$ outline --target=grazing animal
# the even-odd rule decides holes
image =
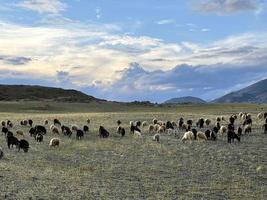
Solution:
[[[225,134],[226,134],[227,130],[228,129],[224,126],[221,126],[220,130],[219,131],[222,136]]]
[[[179,124],[179,129],[182,129],[182,127],[184,123],[184,119],[182,118],[179,119],[179,123],[178,126]]]
[[[38,133],[42,133],[40,134],[45,135],[47,132],[46,128],[44,126],[40,125],[37,125],[34,127],[36,135]]]
[[[19,140],[15,137],[12,135],[8,135],[6,139],[7,139],[7,145],[10,150],[10,147],[13,147],[14,144],[17,148],[19,144]]]
[[[211,139],[211,137],[212,131],[208,129],[208,130],[205,131],[205,135],[207,139]]]
[[[246,125],[244,128],[244,133],[246,134],[250,134],[252,131],[252,129],[250,125]]]
[[[143,121],[142,123],[142,127],[144,127],[148,126],[148,122],[147,121]]]
[[[267,133],[267,124],[266,122],[263,126],[264,132],[266,135]]]
[[[44,123],[44,125],[48,125],[49,121],[47,120],[45,120]]]
[[[230,130],[234,131],[235,129],[234,124],[230,123],[229,125],[228,123],[228,130]]]
[[[117,133],[121,135],[123,137],[124,137],[126,132],[125,129],[120,126],[117,128]]]
[[[143,139],[143,137],[142,133],[136,130],[134,132],[134,136],[138,138]]]
[[[30,126],[31,128],[33,124],[33,120],[29,119],[28,122],[28,123]]]
[[[162,134],[165,133],[166,129],[166,127],[162,125],[162,126],[159,127],[158,132],[158,133]]]
[[[160,135],[159,134],[155,134],[152,139],[154,141],[158,142],[159,144],[160,140]]]
[[[169,121],[167,121],[166,124],[166,129],[174,129],[174,128],[171,122]]]
[[[6,125],[6,122],[5,121],[1,121],[2,128],[3,127],[7,126]]]
[[[14,135],[13,132],[9,131],[8,131],[6,135],[6,137],[9,137]]]
[[[176,122],[174,121],[171,122],[171,123],[174,128],[176,129],[178,126]]]
[[[11,127],[13,127],[13,123],[9,120],[7,122],[7,127],[13,128]]]
[[[187,120],[187,125],[192,126],[193,125],[193,121],[191,120]]]
[[[198,120],[197,125],[199,128],[203,128],[204,126],[205,120],[202,118]]]
[[[207,127],[208,126],[211,124],[211,120],[209,119],[205,119],[205,123]]]
[[[198,133],[197,131],[197,140],[207,140],[207,138],[205,134],[205,133],[199,131]]]
[[[235,117],[234,119],[233,114],[229,119],[230,124],[234,124],[235,122]]]
[[[71,128],[72,131],[77,131],[78,130],[78,126],[76,125],[72,125]]]
[[[240,138],[234,131],[230,130],[229,129],[227,133],[228,143],[230,143],[234,141],[234,139],[237,139],[240,143]]]
[[[81,140],[84,136],[84,132],[80,129],[79,128],[76,132],[76,138],[77,140]]]
[[[60,134],[59,129],[57,127],[53,127],[51,131],[52,131],[53,134]]]
[[[154,125],[157,124],[158,121],[155,117],[152,121]]]
[[[4,153],[1,147],[0,148],[0,160],[4,157]]]
[[[16,135],[19,136],[25,137],[24,136],[24,132],[22,130],[18,130],[17,132],[16,130]]]
[[[188,131],[186,132],[185,132],[181,140],[183,141],[188,140],[193,140],[194,139],[194,135],[192,131]]]
[[[221,122],[221,118],[220,117],[216,117],[216,121],[219,122]]]
[[[61,122],[57,119],[53,119],[55,120],[53,121],[55,126],[61,126]]]
[[[264,114],[261,112],[262,113],[258,113],[257,117],[260,121],[261,120],[264,118]]]
[[[122,123],[119,119],[117,122],[118,127],[119,125],[120,127],[121,122]]]
[[[35,140],[39,143],[41,143],[43,140],[43,135],[39,133],[37,135],[36,133]]]
[[[2,127],[2,133],[4,133],[6,135],[8,131],[8,128],[6,127]]]
[[[54,147],[59,146],[60,143],[60,139],[58,138],[52,138],[49,143],[50,148],[51,147]]]
[[[88,133],[89,131],[89,127],[85,125],[84,124],[83,129],[84,133]]]
[[[150,124],[148,127],[148,131],[150,134],[155,132],[155,128],[153,124]]]
[[[87,119],[87,124],[90,124],[91,120],[90,122],[90,119]]]
[[[221,126],[219,122],[216,123],[216,127],[219,131],[221,127]]]
[[[18,151],[20,151],[20,149],[24,149],[23,150],[25,153],[28,152],[29,148],[29,144],[28,141],[27,141],[23,139],[19,141]]]
[[[61,128],[62,132],[63,135],[71,137],[72,133],[71,129],[68,127],[63,125]]]
[[[247,125],[251,125],[252,127],[252,119],[251,118],[247,118],[243,123],[243,126]]]
[[[102,138],[108,138],[110,134],[109,133],[103,126],[100,126],[99,129],[99,137]]]

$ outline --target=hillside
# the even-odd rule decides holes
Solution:
[[[187,96],[188,97],[184,97],[174,98],[170,99],[164,102],[166,104],[202,104],[206,103],[205,101],[199,98],[195,97]]]
[[[79,91],[73,90],[67,90],[59,88],[47,87],[39,86],[17,85],[0,85],[0,101],[17,101],[21,100],[30,101],[44,101],[42,100],[49,101],[70,102],[83,102],[100,101],[104,101],[91,96],[89,96]]]
[[[267,79],[265,79],[238,91],[230,93],[213,101],[215,103],[267,103]]]

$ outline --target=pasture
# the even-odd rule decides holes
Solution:
[[[13,103],[0,103],[0,120],[10,119],[14,124],[13,132],[19,129],[24,131],[26,140],[30,143],[29,153],[19,152],[15,149],[8,150],[4,135],[0,134],[0,145],[5,153],[4,157],[0,162],[0,199],[126,199],[242,199],[252,199],[263,200],[267,198],[267,137],[260,128],[263,123],[255,119],[258,112],[267,110],[267,105],[189,105],[170,107],[138,107],[124,106],[123,108],[99,107],[80,105],[76,110],[72,104],[61,105],[60,109],[53,103],[45,109],[37,109],[43,108],[43,104],[34,103],[25,104]],[[144,139],[135,138],[129,132],[129,122],[138,120],[151,122],[153,118],[176,121],[181,117],[194,120],[194,124],[199,117],[211,118],[214,126],[216,116],[225,116],[227,120],[231,114],[235,114],[241,111],[253,113],[253,125],[252,134],[243,136],[240,143],[227,144],[227,137],[218,136],[218,140],[205,142],[195,141],[182,143],[181,138],[184,132],[180,130],[178,136],[161,134],[160,144],[152,141],[152,135],[147,132],[147,128],[142,128]],[[64,124],[69,125],[76,124],[81,127],[86,124],[86,119],[91,119],[90,132],[86,134],[84,139],[77,141],[74,134],[71,139],[60,134],[61,143],[59,147],[53,148],[48,147],[50,139],[54,137],[49,129],[54,118],[58,118]],[[18,123],[23,119],[33,119],[34,124],[43,124],[45,119],[49,119],[48,132],[44,138],[44,143],[38,144],[28,135],[29,127],[23,127]],[[98,129],[101,124],[112,134],[108,139],[100,139],[98,135]],[[122,126],[126,128],[126,136],[122,137],[116,133],[116,120],[122,120]]]

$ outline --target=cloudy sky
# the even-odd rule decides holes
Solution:
[[[161,102],[169,98],[190,95],[210,100],[253,83],[267,77],[267,0],[189,0],[185,1],[177,0],[104,0],[0,0],[0,84],[25,84],[50,86],[79,89],[88,94],[101,98],[120,101],[147,100],[154,102]]]

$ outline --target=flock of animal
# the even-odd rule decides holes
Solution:
[[[224,116],[216,117],[215,121],[216,121],[215,125],[212,125],[212,120],[200,118],[193,127],[193,120],[189,119],[185,121],[183,118],[180,118],[177,123],[173,121],[161,121],[157,119],[153,119],[151,125],[146,121],[135,121],[137,122],[130,121],[130,131],[136,138],[144,138],[144,130],[153,135],[152,140],[160,143],[160,138],[162,134],[173,134],[177,137],[180,131],[184,133],[180,141],[193,140],[216,140],[219,134],[223,136],[227,135],[228,144],[232,142],[236,139],[240,142],[240,139],[243,134],[250,134],[252,131],[252,115],[248,113],[242,113],[231,115],[228,120]],[[81,130],[77,125],[67,126],[63,125],[59,119],[54,119],[52,125],[49,127],[49,121],[45,120],[43,125],[37,125],[33,126],[34,123],[32,119],[27,120],[21,120],[20,125],[24,127],[29,127],[29,135],[35,139],[37,143],[43,142],[43,139],[47,132],[48,127],[53,135],[63,135],[69,137],[71,137],[74,132],[76,135],[76,139],[81,140],[85,134],[89,132],[90,119],[87,119],[86,123]],[[24,139],[17,139],[20,137],[24,138],[24,132],[21,130],[17,130],[15,134],[11,131],[13,127],[13,123],[9,120],[1,121],[2,131],[6,139],[7,145],[9,149],[15,146],[18,150],[22,149],[24,152],[28,152],[30,146],[28,141]],[[265,134],[267,134],[267,113],[259,113],[256,118],[263,123],[262,129],[263,128]],[[103,126],[99,126],[99,138],[107,138],[111,135]],[[126,133],[126,129],[122,126],[122,122],[118,119],[117,124],[117,133],[124,137]],[[55,147],[60,145],[60,137],[55,137],[50,140],[49,145],[51,147]],[[0,146],[0,160],[4,155],[3,151]],[[237,126],[236,122],[239,117],[241,123]]]

